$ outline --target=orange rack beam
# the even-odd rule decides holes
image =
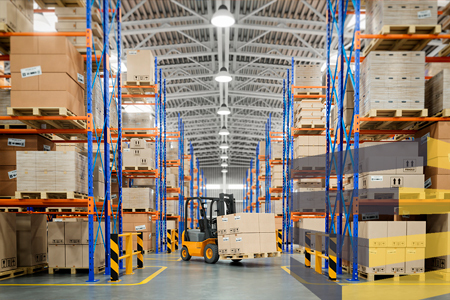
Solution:
[[[326,86],[296,86],[292,85],[292,87],[291,85],[292,89],[296,89],[311,88],[315,88],[319,89],[322,88],[326,88]]]
[[[166,193],[180,193],[180,188],[166,188]]]
[[[86,32],[6,32],[4,33],[0,33],[0,37],[23,36],[56,36],[77,37],[86,37]]]
[[[272,193],[282,193],[282,188],[269,188],[269,192]]]
[[[293,95],[294,100],[296,98],[308,99],[321,98],[326,98],[326,95]]]

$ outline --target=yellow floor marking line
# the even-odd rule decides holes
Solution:
[[[181,258],[180,258],[176,261],[181,261],[183,259]]]
[[[127,283],[129,284],[122,283],[96,284],[97,283],[87,284],[89,283],[83,284],[0,284],[0,287],[7,286],[47,286],[45,287],[52,286],[92,286],[90,287],[97,286],[134,286],[147,284],[149,282],[166,269],[168,268],[164,266],[160,267],[158,266],[160,269],[142,281],[138,283]],[[152,266],[147,266],[150,267],[154,267]]]

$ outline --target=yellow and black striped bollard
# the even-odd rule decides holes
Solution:
[[[167,253],[172,253],[173,251],[173,244],[172,233],[172,229],[167,229]]]
[[[112,282],[116,282],[119,281],[119,257],[118,234],[112,234],[110,235],[111,239],[110,247],[111,267],[111,277],[110,277]]]
[[[335,234],[330,234],[329,237],[328,261],[328,269],[329,279],[335,281],[336,281],[337,258],[336,254],[337,248],[337,235]]]
[[[277,230],[276,235],[277,233],[277,250],[278,252],[282,252],[282,230]]]
[[[179,246],[179,242],[178,229],[175,229],[175,231],[174,236],[175,234],[174,243],[174,247],[175,251],[177,251]]]
[[[142,269],[144,268],[143,257],[143,250],[144,252],[143,245],[143,232],[139,232],[139,233],[137,236],[137,249],[139,253],[137,255],[137,263],[138,269]]]
[[[311,252],[310,254],[311,248],[311,236],[310,232],[305,232],[305,266],[309,268],[311,267]]]

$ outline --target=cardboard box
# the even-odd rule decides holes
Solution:
[[[82,230],[83,222],[71,222],[65,224],[65,244],[69,245],[70,244],[83,244],[83,237]]]
[[[13,151],[3,150],[0,156],[0,166],[16,166],[16,151]]]
[[[49,222],[48,225],[48,243],[49,245],[58,244],[62,245],[65,244],[65,222]]]
[[[8,180],[0,181],[0,196],[15,196],[15,192],[17,189],[17,180],[15,179],[11,180]]]
[[[231,254],[231,240],[232,236],[228,235],[219,235],[218,238],[218,244],[219,254]]]
[[[425,247],[426,245],[426,222],[424,221],[407,221],[406,228],[406,235],[407,233],[406,240],[406,247],[411,247],[415,248],[420,247]]]
[[[406,248],[405,253],[405,273],[408,274],[421,273],[425,272],[425,248]]]
[[[405,248],[386,248],[386,273],[392,274],[393,273],[405,274]]]
[[[230,223],[230,232],[233,233],[258,233],[259,231],[259,219],[258,214],[240,213],[235,213],[237,214],[229,215],[233,220],[231,225]]]
[[[368,273],[373,273],[380,274],[386,273],[386,248],[368,247],[358,247],[359,251],[358,255],[359,257],[358,261],[361,266],[361,271]]]
[[[8,26],[14,31],[17,31],[17,17],[18,11],[16,7],[14,6],[12,2],[8,1],[0,1],[0,22],[4,23]]]
[[[15,269],[17,268],[17,255],[16,232],[16,214],[12,213],[0,213],[0,234],[2,237],[0,241],[0,272]]]
[[[384,221],[368,221],[359,223],[364,225],[359,227],[359,240],[363,243],[362,246],[367,247],[377,247],[381,248],[383,247],[387,247],[388,243],[388,222]]]
[[[261,232],[260,235],[260,252],[264,253],[275,252],[277,251],[276,242],[276,233],[274,232]]]
[[[224,235],[231,234],[230,229],[230,225],[231,221],[235,218],[228,216],[230,215],[225,215],[227,216],[218,216],[217,219],[217,223],[218,235]]]
[[[58,267],[62,268],[66,267],[66,246],[64,245],[57,245],[49,244],[48,247],[48,263],[49,267],[57,268]]]
[[[260,233],[238,233],[230,235],[231,241],[231,253],[234,254],[260,253]]]
[[[415,134],[415,139],[419,141],[421,144],[427,140],[427,137],[429,137],[437,139],[450,139],[450,122],[437,122],[419,131]]]
[[[66,249],[65,253],[66,255],[66,267],[69,268],[82,268],[83,266],[83,245],[79,244],[67,244],[65,245]],[[82,222],[78,222],[76,223],[80,223]]]
[[[105,256],[104,254],[105,250],[103,244],[99,246],[95,247],[94,258],[94,268],[100,267],[105,265]],[[89,268],[89,245],[82,245],[82,268]]]
[[[34,266],[39,264],[47,263],[47,220],[45,215],[17,215],[16,219],[17,255],[18,267]]]
[[[102,236],[102,234],[104,239],[105,233],[104,222],[101,223],[101,233],[99,229],[99,223],[94,221],[93,225],[93,229],[94,241],[96,238],[97,244],[99,244],[103,243]],[[81,223],[81,244],[89,244],[89,222],[78,222],[76,223]],[[71,227],[70,224],[69,227]],[[77,230],[79,229],[74,229]]]
[[[407,233],[406,226],[407,228],[407,222],[397,221],[388,221],[387,224],[388,224],[387,228],[388,236],[388,247],[406,247]]]
[[[127,81],[150,81],[150,84],[153,84],[155,72],[154,67],[154,58],[150,50],[127,50]]]
[[[435,175],[429,176],[425,175],[425,183],[424,181],[425,188],[430,189],[434,189],[447,190],[448,188],[448,183],[450,179],[450,175]]]
[[[275,214],[271,213],[260,213],[258,214],[259,224],[259,232],[262,233],[274,233],[276,229],[275,228]]]
[[[43,73],[42,75],[22,78],[21,73],[11,73],[11,79],[13,83],[13,87],[15,91],[66,91],[75,96],[76,97],[83,96],[84,86],[81,85],[81,83],[74,80],[66,73]],[[78,100],[84,101],[84,96]]]
[[[0,138],[0,150],[3,156],[4,151],[55,151],[55,144],[51,141],[39,135],[2,135]]]

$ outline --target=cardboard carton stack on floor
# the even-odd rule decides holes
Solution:
[[[152,215],[148,214],[123,214],[123,233],[130,233],[143,232],[143,246],[144,250],[150,250],[155,248],[153,244],[152,240],[156,239],[152,235],[155,231],[155,222],[152,223]],[[132,236],[133,249],[137,251],[137,236]]]
[[[425,106],[428,110],[430,116],[433,116],[440,112],[444,109],[450,108],[450,69],[444,69],[425,83]]]
[[[296,102],[294,106],[295,124],[295,128],[301,128],[301,125],[308,124],[324,124],[324,111],[323,113],[324,106],[322,98],[312,99],[308,98],[306,99],[300,99],[301,101]],[[322,86],[322,82],[321,65],[300,65],[295,67],[295,86]],[[303,88],[301,89],[296,89],[293,91],[295,95],[321,95],[323,90],[320,88]]]
[[[86,7],[56,7],[55,11],[58,21],[55,25],[56,31],[69,32],[75,32],[86,31]],[[92,43],[95,48],[96,53],[101,54],[103,47],[103,32],[100,24],[102,23],[101,14],[98,8],[92,8],[91,12],[92,18],[91,26],[93,34],[93,39]],[[68,37],[68,39],[80,53],[86,53],[86,37]]]
[[[127,50],[127,82],[135,82],[137,81],[146,83],[153,85],[155,81],[155,59],[151,51],[152,50]]]
[[[23,215],[17,214],[16,219],[16,229],[17,251],[17,261],[19,267],[27,267],[47,263],[47,219],[45,215],[35,215],[37,214]]]
[[[232,254],[237,255],[242,254],[263,253],[276,252],[276,243],[275,220],[274,214],[268,213],[237,213],[218,217],[217,221],[218,231],[218,240],[219,254]]]
[[[2,135],[0,138],[0,196],[14,196],[17,189],[17,173],[18,175],[17,167],[16,152],[24,150],[33,151],[50,151],[55,149],[54,143],[39,135]]]
[[[379,34],[385,25],[437,25],[438,9],[438,1],[426,0],[391,1],[383,0],[368,0],[366,3],[366,30],[368,34]]]
[[[22,192],[33,191],[76,192],[82,194],[88,194],[88,185],[87,160],[85,156],[75,151],[70,151],[66,152],[60,151],[17,151],[17,191]]]
[[[155,169],[155,156],[154,143],[147,143],[145,139],[132,138],[130,142],[130,148],[123,148],[123,167],[148,167],[151,169]]]
[[[11,1],[5,0],[0,2],[0,25],[2,22],[3,31],[24,32],[33,32],[34,14],[33,6],[34,2],[33,0],[25,0],[21,1],[15,0]]]
[[[48,263],[50,268],[89,268],[89,222],[73,220],[75,221],[55,222],[48,222]],[[105,232],[103,221],[100,226],[102,234],[101,232],[100,234],[99,223],[94,221],[94,242],[95,246],[94,259],[94,267],[97,268],[105,265],[105,250],[103,242]]]
[[[17,247],[16,240],[17,242],[16,233],[16,213],[6,213],[0,212],[0,233],[2,237],[0,240],[0,272],[16,269],[17,267]]]
[[[151,208],[151,205],[154,201],[155,194],[153,189],[147,188],[122,188],[122,198],[123,208]]]
[[[426,222],[422,221],[368,221],[359,223],[358,255],[358,265],[359,271],[366,273],[387,274],[408,274],[423,273],[425,270]]]
[[[11,107],[64,107],[76,115],[81,116],[85,115],[84,96],[84,62],[83,58],[70,42],[64,37],[48,37],[42,36],[31,37],[15,36],[11,38],[11,55],[10,55],[12,83],[11,102]]]
[[[403,52],[372,51],[366,58],[361,65],[360,104],[360,113],[363,117],[373,109],[424,109],[425,87],[423,78],[425,73],[425,56],[424,52],[413,51]]]

